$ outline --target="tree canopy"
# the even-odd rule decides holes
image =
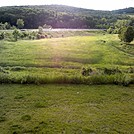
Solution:
[[[4,24],[6,22],[13,26],[13,25],[17,27],[19,25],[15,23],[19,20],[17,19],[24,20],[25,23],[24,28],[32,29],[34,28],[38,28],[38,26],[44,26],[44,24],[51,26],[54,28],[99,28],[104,29],[108,28],[114,24],[117,20],[124,20],[122,19],[129,20],[130,18],[130,16],[123,14],[117,14],[112,11],[102,11],[85,9],[81,8],[77,8],[68,6],[52,5],[45,5],[43,6],[20,6],[4,7],[0,7],[0,22],[2,22]]]
[[[127,43],[131,43],[129,42],[133,41],[134,37],[134,28],[131,26],[126,27],[122,28],[119,34],[119,39],[120,37],[121,41],[123,41]]]
[[[17,19],[17,20],[16,24],[19,29],[23,28],[24,27],[24,23],[23,19]]]

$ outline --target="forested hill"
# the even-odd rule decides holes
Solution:
[[[134,14],[134,7],[131,7],[122,9],[116,10],[114,10],[113,13],[122,14]]]
[[[7,22],[11,24],[16,26],[16,23],[17,19],[23,19],[25,23],[25,24],[24,28],[38,28],[38,26],[42,26],[45,24],[50,25],[54,28],[108,28],[108,27],[113,25],[118,19],[130,19],[130,16],[129,16],[122,14],[118,14],[117,11],[106,11],[92,10],[80,8],[73,7],[69,6],[57,5],[43,5],[41,6],[20,6],[4,7],[0,7],[0,22],[4,23]]]

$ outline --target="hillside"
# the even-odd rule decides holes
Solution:
[[[127,8],[116,10],[112,11],[115,13],[122,14],[134,14],[134,7],[131,7]]]
[[[69,6],[59,5],[44,5],[40,6],[20,6],[4,7],[0,7],[0,22],[4,23],[7,22],[11,24],[12,25],[16,25],[16,20],[20,18],[24,20],[25,22],[25,27],[23,28],[30,28],[28,29],[38,28],[38,26],[42,26],[45,24],[51,25],[54,28],[107,28],[117,21],[119,19],[130,19],[130,17],[123,14],[117,14],[117,10],[115,14],[115,11],[103,11],[86,9],[73,7]]]

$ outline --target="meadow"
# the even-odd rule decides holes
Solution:
[[[112,85],[100,85],[96,86],[80,85],[47,85],[24,85],[4,84],[0,86],[0,133],[3,134],[133,134],[134,130],[134,91],[132,85],[128,87]]]
[[[108,34],[104,32],[88,31],[71,31],[73,32],[65,31],[60,32],[54,31],[56,32],[48,32],[47,35],[53,35],[53,38],[49,38],[37,40],[18,40],[17,42],[5,40],[0,41],[0,118],[0,134],[109,134],[133,134],[134,130],[133,128],[134,124],[134,92],[133,88],[134,86],[134,41],[130,44],[124,44],[118,39],[118,35]]]
[[[84,83],[88,84],[93,83],[106,84],[118,83],[126,81],[126,83],[133,83],[134,62],[134,48],[133,41],[131,45],[122,44],[119,40],[117,35],[110,35],[101,33],[82,31],[84,32],[74,32],[78,34],[77,35],[71,32],[70,35],[72,37],[68,37],[69,33],[68,32],[64,32],[65,37],[61,37],[62,33],[57,39],[58,32],[53,34],[56,38],[43,39],[39,40],[20,40],[16,42],[2,41],[0,43],[0,79],[1,83],[37,83],[41,84],[50,83],[68,83],[68,84],[72,83],[76,84],[80,83],[84,84]],[[89,77],[82,76],[82,70],[91,68],[92,72],[91,76],[88,71],[87,73]],[[104,70],[115,71],[121,70],[122,73],[118,74],[114,73],[113,75],[107,75]],[[95,82],[94,79],[98,79]],[[106,79],[109,80],[106,83]],[[100,82],[98,81],[100,77]]]

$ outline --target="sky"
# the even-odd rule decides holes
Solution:
[[[12,6],[29,5],[48,5],[52,4],[65,5],[84,8],[90,9],[101,10],[112,10],[125,8],[130,7],[134,7],[134,0],[0,0],[0,6]]]

